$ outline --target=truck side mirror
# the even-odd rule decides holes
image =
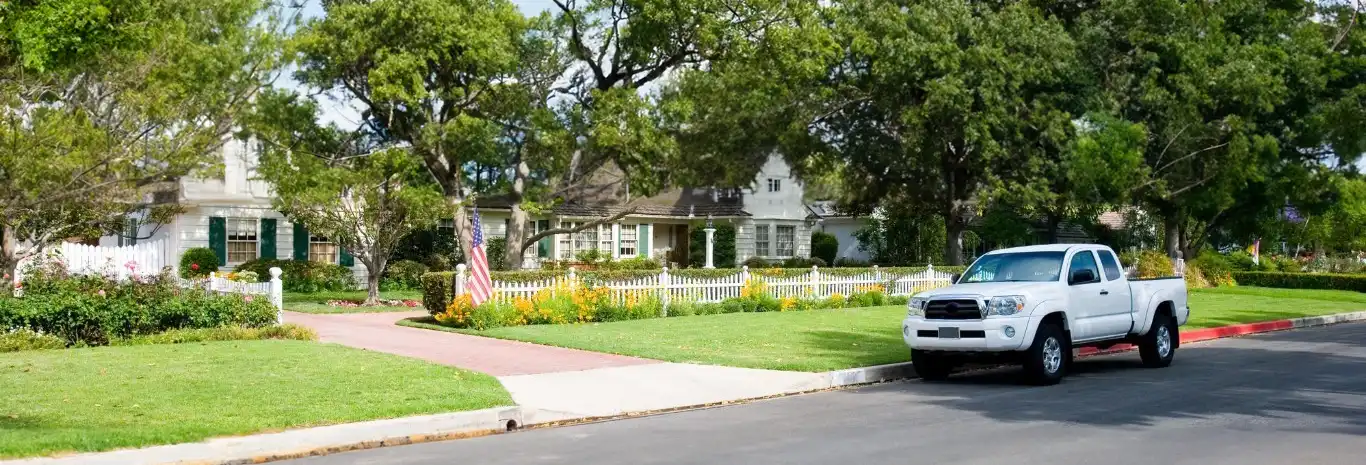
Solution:
[[[1069,281],[1069,285],[1092,282],[1096,280],[1096,277],[1094,271],[1090,269],[1081,269],[1072,271]]]

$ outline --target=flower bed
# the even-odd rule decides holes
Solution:
[[[392,300],[380,299],[374,306],[399,307],[404,307],[415,308],[423,305],[420,301],[408,299],[402,300]],[[349,300],[329,300],[325,302],[328,306],[346,308],[357,308],[366,306],[363,301]]]
[[[475,307],[470,294],[463,294],[448,305],[445,311],[434,314],[435,321],[444,326],[482,330],[499,327],[546,324],[563,324],[620,321],[664,317],[746,312],[775,312],[875,306],[906,303],[906,297],[888,297],[883,285],[861,286],[848,296],[836,293],[826,298],[775,297],[768,291],[767,284],[757,279],[748,280],[741,290],[741,296],[716,303],[706,303],[675,299],[666,306],[659,294],[651,290],[620,291],[586,284],[582,279],[557,279],[555,285],[537,291],[531,298],[517,297],[506,299],[494,298]]]
[[[156,275],[134,275],[133,279],[120,281],[108,276],[69,276],[62,267],[30,269],[21,285],[22,297],[0,297],[0,330],[26,330],[60,337],[69,345],[107,345],[113,340],[158,333],[173,329],[229,327],[265,327],[276,323],[276,309],[267,299],[235,294],[220,294],[197,288],[181,288],[178,278],[166,272]]]

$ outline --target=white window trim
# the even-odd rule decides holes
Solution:
[[[639,231],[637,224],[619,224],[620,238],[617,244],[618,258],[633,258],[638,256],[640,251]],[[628,230],[634,239],[630,239],[632,252],[628,254],[625,251],[628,240],[626,237]]]
[[[797,227],[794,225],[778,224],[773,224],[773,248],[774,258],[786,259],[787,258],[795,258],[797,249],[796,245],[797,237]],[[786,255],[782,254],[782,247],[780,239],[779,228],[791,228],[792,234],[789,243],[790,253]]]
[[[770,256],[772,249],[772,225],[766,223],[762,224],[756,224],[754,227],[754,255],[761,258]],[[760,248],[759,232],[761,228],[764,232],[763,248]]]
[[[313,257],[314,253],[311,247],[315,244],[328,244],[333,246],[333,260],[329,262],[318,262],[321,263],[340,264],[341,250],[336,244],[336,243],[327,238],[309,233],[309,238],[308,261],[314,262]],[[323,239],[321,240],[314,240],[316,239]]]
[[[256,218],[247,218],[235,217],[226,219],[224,231],[226,252],[228,256],[224,257],[225,261],[229,266],[244,263],[248,260],[233,260],[233,244],[245,244],[250,243],[254,252],[252,259],[256,259],[260,258],[260,220]],[[240,232],[244,229],[249,230],[251,235],[254,239],[247,240],[239,239],[233,239],[235,232]],[[245,224],[246,228],[242,228]]]

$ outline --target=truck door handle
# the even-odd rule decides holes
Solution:
[[[1107,295],[1109,294],[1108,290],[1101,290],[1100,293],[1100,295]]]

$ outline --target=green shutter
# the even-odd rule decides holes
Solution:
[[[346,267],[350,267],[354,266],[354,257],[343,248],[339,248],[339,259],[340,265]]]
[[[276,219],[270,218],[263,218],[260,223],[259,240],[260,238],[260,257],[263,259],[277,259],[276,233],[277,225]]]
[[[309,249],[309,233],[304,225],[297,222],[293,224],[293,260],[306,261],[309,259],[308,253]]]
[[[638,229],[637,252],[638,256],[649,258],[651,257],[651,228],[649,224],[639,224]]]
[[[209,247],[217,256],[219,260],[219,266],[225,266],[227,262],[226,231],[226,220],[222,217],[209,217]]]
[[[548,236],[541,239],[538,243],[538,258],[547,258],[551,257],[551,249],[554,238],[553,236]],[[550,229],[550,220],[537,220],[535,231],[537,233]]]

